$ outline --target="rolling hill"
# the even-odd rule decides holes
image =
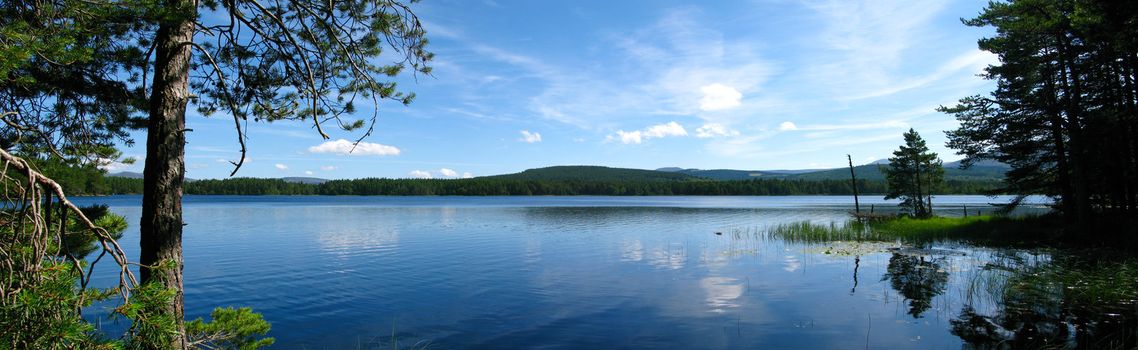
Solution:
[[[804,180],[843,180],[850,178],[849,168],[840,168],[817,170],[737,170],[723,169],[709,170],[674,168],[659,168],[658,171],[675,173],[716,180],[777,179]],[[977,163],[967,170],[959,169],[959,162],[944,163],[946,180],[1001,180],[1009,167],[1004,164],[989,161]],[[857,178],[872,181],[883,181],[884,177],[878,168],[887,166],[887,161],[882,160],[867,164],[853,167]]]
[[[491,176],[485,178],[492,178],[526,180],[557,180],[596,181],[695,181],[707,179],[679,173],[637,169],[617,168],[598,166],[554,166],[542,168],[529,169],[519,173]]]
[[[698,177],[717,180],[744,180],[760,178],[779,178],[787,176],[789,174],[778,171],[739,170],[727,169],[718,169],[708,170],[694,169],[672,168],[660,168],[655,171],[683,174]]]

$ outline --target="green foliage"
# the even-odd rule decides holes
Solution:
[[[139,178],[130,178],[114,176],[108,176],[103,180],[107,187],[105,194],[141,194],[143,191],[143,179]]]
[[[234,309],[230,307],[222,308],[218,307],[211,312],[212,321],[208,323],[203,322],[200,318],[186,324],[187,339],[192,343],[214,349],[252,350],[271,345],[275,342],[275,338],[258,338],[268,333],[271,327],[269,323],[263,320],[261,315],[253,312],[249,307]]]
[[[176,321],[169,312],[163,312],[175,296],[176,290],[165,288],[160,283],[146,283],[134,289],[130,301],[116,308],[115,313],[130,320],[131,324],[125,343],[127,349],[147,349],[164,348],[178,336]]]
[[[117,288],[82,288],[78,282],[88,266],[83,258],[99,249],[97,237],[72,215],[67,218],[62,241],[48,240],[44,250],[60,254],[37,260],[26,235],[33,232],[13,219],[17,212],[5,211],[0,218],[0,235],[7,237],[0,244],[10,264],[0,264],[0,275],[15,277],[6,286],[19,291],[0,300],[0,348],[23,349],[141,349],[162,348],[177,336],[175,321],[168,313],[161,312],[174,297],[174,291],[156,283],[149,283],[132,289],[129,301],[114,309],[114,314],[131,321],[129,332],[118,338],[108,337],[84,319],[80,311],[96,302],[112,300],[119,295]],[[208,335],[212,348],[241,349],[255,349],[272,343],[272,338],[258,338],[268,332],[269,324],[249,308],[235,309],[219,309],[213,313],[214,323],[203,323],[200,319],[189,323],[197,336]],[[114,238],[120,237],[127,226],[125,218],[110,212],[105,204],[80,208],[81,212]],[[21,278],[19,272],[30,267],[36,271],[28,278]],[[57,204],[49,209],[56,215],[64,212]]]
[[[914,218],[906,216],[899,216],[860,222],[852,219],[843,223],[818,224],[807,221],[775,225],[766,231],[768,236],[796,242],[873,241],[901,241],[917,244],[945,240],[967,241],[979,244],[998,246],[1037,246],[1043,244],[1056,243],[1057,233],[1054,216],[1023,216],[1019,217],[997,216],[943,217]]]
[[[139,20],[139,2],[131,1],[112,2],[104,1],[79,2],[63,1],[4,1],[0,6],[0,67],[0,112],[6,121],[0,131],[0,147],[9,150],[19,150],[25,154],[52,153],[72,159],[111,159],[117,156],[115,141],[129,141],[128,128],[139,125],[137,116],[147,91],[136,88],[141,72],[133,68],[146,59],[146,43],[133,35],[135,31],[149,27],[148,22]]]
[[[893,157],[889,158],[889,166],[881,169],[887,180],[888,190],[884,199],[901,199],[900,205],[910,215],[918,217],[927,217],[932,215],[932,194],[943,182],[944,169],[941,162],[936,153],[931,152],[924,141],[917,132],[911,129],[903,135],[905,142],[898,150],[893,152]]]
[[[78,274],[68,262],[44,262],[38,281],[26,284],[12,299],[0,303],[0,347],[15,349],[58,349],[71,348],[94,349],[107,349],[114,348],[114,344],[100,337],[92,325],[83,319],[77,308],[85,307],[96,301],[108,299],[114,294],[113,290],[86,289],[81,291],[75,284]]]
[[[956,181],[989,182],[997,184],[1004,178],[1004,174],[1010,169],[1006,166],[999,164],[977,164],[964,169],[944,164],[944,177],[946,181]],[[846,179],[850,177],[848,168],[840,168],[799,174],[785,175],[783,178],[799,180],[837,180]],[[884,181],[885,177],[881,170],[884,166],[879,164],[867,164],[854,167],[857,178],[872,181]]]
[[[77,284],[86,265],[82,258],[96,249],[96,236],[72,217],[68,217],[62,241],[48,240],[40,243],[44,252],[59,252],[42,258],[35,248],[35,232],[17,219],[22,212],[6,209],[0,212],[0,234],[6,238],[0,243],[5,261],[0,267],[0,275],[8,276],[1,289],[6,293],[0,303],[0,346],[24,349],[101,348],[113,348],[115,343],[105,339],[80,315],[80,310],[96,301],[107,300],[116,294],[114,289],[83,288]],[[84,213],[114,235],[119,235],[126,226],[123,217],[107,212],[105,206],[81,208]],[[63,214],[58,205],[53,205],[47,211]],[[18,291],[9,296],[8,291]]]
[[[974,18],[963,21],[968,26],[995,28],[995,35],[978,41],[979,48],[1000,57],[1000,63],[987,67],[985,76],[998,84],[992,94],[964,97],[956,106],[939,108],[958,119],[960,127],[947,133],[949,147],[965,157],[964,166],[983,160],[994,160],[1010,165],[1002,190],[1014,194],[1044,194],[1056,197],[1067,223],[1088,234],[1096,234],[1091,225],[1111,217],[1134,216],[1138,211],[1138,151],[1133,140],[1138,139],[1138,90],[1134,87],[1138,72],[1138,25],[1138,7],[1131,1],[1022,0],[991,2]]]
[[[853,220],[842,223],[831,222],[827,225],[822,225],[807,221],[777,224],[766,231],[766,237],[776,238],[791,242],[808,242],[813,243],[847,241],[890,241],[893,237],[881,235],[863,223]]]
[[[103,170],[97,168],[96,163],[78,161],[73,159],[64,159],[54,156],[46,156],[41,158],[25,157],[31,166],[44,175],[51,178],[63,187],[68,189],[69,193],[76,195],[92,195],[105,193],[107,189],[105,182],[106,178]],[[24,178],[20,175],[12,174],[19,177]]]
[[[332,180],[317,184],[309,184],[285,181],[280,179],[234,178],[219,180],[198,180],[186,183],[184,191],[188,194],[229,195],[453,195],[459,196],[538,195],[611,195],[618,196],[641,195],[851,195],[852,191],[847,180],[808,180],[762,179],[735,181],[688,180],[680,181],[526,180],[495,177],[483,177],[470,179],[395,179],[369,178],[349,180]],[[994,181],[954,181],[947,181],[938,194],[986,194],[1000,185]],[[141,194],[141,179],[107,177],[113,194]],[[858,180],[858,187],[861,193],[885,193],[885,182]]]

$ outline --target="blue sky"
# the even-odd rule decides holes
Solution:
[[[977,15],[987,1],[922,0],[812,1],[583,1],[427,0],[413,6],[424,22],[436,57],[433,76],[401,77],[400,86],[419,95],[411,105],[383,104],[375,132],[352,155],[342,153],[360,135],[333,130],[325,141],[306,123],[249,124],[249,161],[237,176],[260,177],[311,176],[324,178],[425,177],[442,178],[501,174],[554,165],[591,165],[651,169],[662,167],[756,169],[829,168],[843,166],[849,153],[857,164],[887,157],[902,142],[901,134],[912,126],[946,162],[960,158],[944,146],[944,132],[958,125],[951,117],[934,111],[935,106],[952,104],[960,97],[989,92],[994,84],[976,76],[997,58],[976,48],[977,39],[991,34],[991,29],[964,27],[958,19]],[[188,116],[187,177],[224,178],[233,168],[226,161],[239,157],[231,119],[219,115],[207,118],[192,113]],[[141,170],[142,147],[123,149],[140,162],[111,170]],[[138,145],[144,145],[144,133],[138,133]]]

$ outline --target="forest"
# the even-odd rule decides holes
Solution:
[[[600,195],[623,196],[661,195],[849,195],[853,193],[849,180],[801,180],[765,179],[722,181],[707,180],[697,181],[535,180],[486,177],[469,179],[400,179],[370,178],[347,180],[333,180],[318,184],[305,184],[276,179],[250,178],[234,178],[219,180],[198,180],[187,182],[185,186],[186,194],[209,195],[421,195],[493,196],[564,195]],[[973,181],[947,180],[937,194],[987,194],[1000,186],[999,181]],[[89,193],[112,194],[138,194],[142,188],[142,180],[117,177],[107,177],[100,183],[106,187]],[[885,193],[885,181],[858,180],[859,193],[873,195]]]

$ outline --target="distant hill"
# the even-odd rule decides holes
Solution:
[[[843,180],[850,178],[849,168],[784,170],[740,170],[722,169],[708,170],[673,167],[658,168],[656,171],[683,174],[709,179],[718,180],[772,179],[813,180]],[[1005,164],[992,161],[981,161],[966,170],[959,169],[959,162],[949,162],[944,164],[946,180],[995,180],[1002,179],[1005,173],[1010,167]],[[874,181],[883,181],[884,177],[878,168],[888,166],[888,159],[882,159],[863,165],[855,166],[855,173],[859,179]]]
[[[107,176],[114,177],[118,177],[136,179],[142,179],[144,174],[135,172],[123,171],[124,172],[120,172],[107,174]]]
[[[528,180],[566,180],[589,181],[687,181],[700,180],[700,178],[681,173],[636,169],[601,167],[603,166],[553,166],[544,168],[530,169],[519,173],[491,176],[486,178],[494,178]]]
[[[959,165],[956,161],[944,164],[946,180],[998,180],[1003,178],[1005,173],[1009,168],[1006,164],[995,163],[977,164],[966,170],[959,169]],[[792,175],[787,175],[787,179],[816,180],[848,179],[850,175],[848,168],[838,168]],[[879,167],[888,167],[887,163],[873,163],[854,167],[855,173],[858,178],[873,181],[884,181],[884,175],[880,172]]]
[[[330,180],[320,178],[308,177],[285,177],[280,179],[290,183],[313,184],[321,184]]]
[[[687,169],[671,167],[672,168],[660,168],[655,171],[684,174],[696,177],[718,180],[744,180],[760,178],[785,177],[786,173],[780,173],[773,171],[742,170],[722,169],[705,170],[697,169]]]
[[[328,181],[327,179],[308,177],[285,177],[280,179],[290,183],[313,184],[320,184]],[[141,173],[124,171],[123,172],[112,173],[105,175],[109,177],[116,177],[132,179],[143,179],[143,174]],[[185,181],[189,182],[197,180],[190,178],[186,178]]]

